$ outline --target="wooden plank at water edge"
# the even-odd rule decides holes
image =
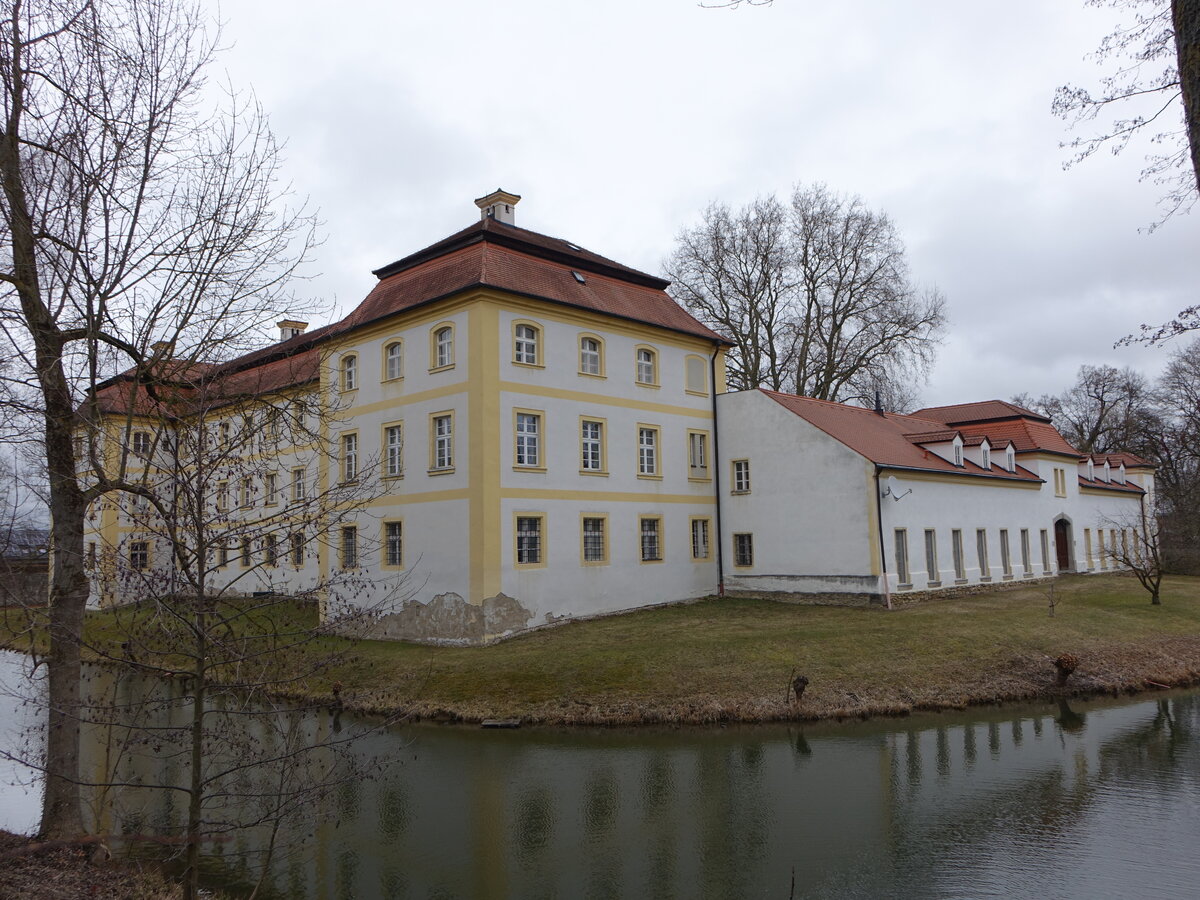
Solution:
[[[486,728],[509,729],[520,728],[520,719],[488,719],[481,722],[481,727]]]

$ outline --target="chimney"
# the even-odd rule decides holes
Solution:
[[[286,319],[277,322],[277,326],[280,330],[280,341],[286,341],[304,333],[308,323],[303,321]]]
[[[884,416],[884,412],[881,405],[880,391],[876,390],[874,396],[874,412],[880,416]]]
[[[522,197],[499,189],[474,201],[481,211],[481,218],[486,219],[490,218],[510,225],[515,225],[515,207]]]

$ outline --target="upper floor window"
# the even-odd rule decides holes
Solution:
[[[293,502],[299,502],[305,500],[306,496],[306,483],[305,479],[306,475],[304,468],[297,468],[292,470],[292,489],[291,493]]]
[[[348,482],[356,479],[358,467],[357,453],[358,445],[358,434],[352,433],[342,436],[342,450],[343,480]]]
[[[403,429],[401,424],[385,426],[385,448],[386,452],[384,472],[387,477],[400,477],[403,473]]]
[[[690,477],[708,478],[708,464],[707,435],[701,432],[691,431],[688,435],[689,473]]]
[[[600,339],[592,336],[582,336],[579,342],[579,372],[586,375],[603,376],[603,346]]]
[[[151,437],[149,432],[141,431],[135,431],[132,436],[133,451],[135,455],[144,456],[149,456],[151,447]]]
[[[452,325],[446,325],[436,329],[433,334],[433,368],[441,368],[450,366],[454,364],[454,331]]]
[[[343,357],[341,365],[341,391],[352,391],[357,389],[357,355],[350,354]]]
[[[385,380],[393,380],[401,378],[403,374],[403,345],[399,340],[386,344],[385,351]]]
[[[514,334],[514,362],[527,365],[539,365],[539,329],[532,325],[523,323],[515,325]]]
[[[636,350],[636,383],[647,385],[654,385],[658,384],[657,375],[657,355],[653,349],[641,347]]]
[[[750,483],[750,465],[748,459],[732,460],[732,493],[747,493],[751,490]]]
[[[432,417],[432,468],[436,470],[444,470],[453,468],[453,417],[449,414],[443,414]]]
[[[704,358],[697,356],[687,356],[685,363],[685,386],[688,393],[707,394],[707,364]]]
[[[653,427],[639,427],[638,458],[638,476],[658,476],[658,429]]]
[[[604,468],[603,422],[591,420],[581,420],[581,470],[587,472],[603,472]]]
[[[525,467],[538,467],[540,463],[540,448],[541,418],[538,414],[524,413],[516,413],[515,453],[515,465]]]

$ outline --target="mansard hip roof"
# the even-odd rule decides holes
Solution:
[[[922,418],[940,422],[946,425],[958,425],[1016,418],[1023,418],[1046,423],[1052,422],[1049,417],[1005,401],[989,400],[969,403],[927,408],[916,411],[913,415]]]

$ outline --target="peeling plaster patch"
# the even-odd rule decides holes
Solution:
[[[469,604],[459,593],[448,592],[436,596],[426,604],[411,598],[396,612],[380,616],[372,629],[372,637],[376,638],[456,645],[481,644],[525,629],[534,615],[518,601],[502,593],[485,599],[481,605]]]

